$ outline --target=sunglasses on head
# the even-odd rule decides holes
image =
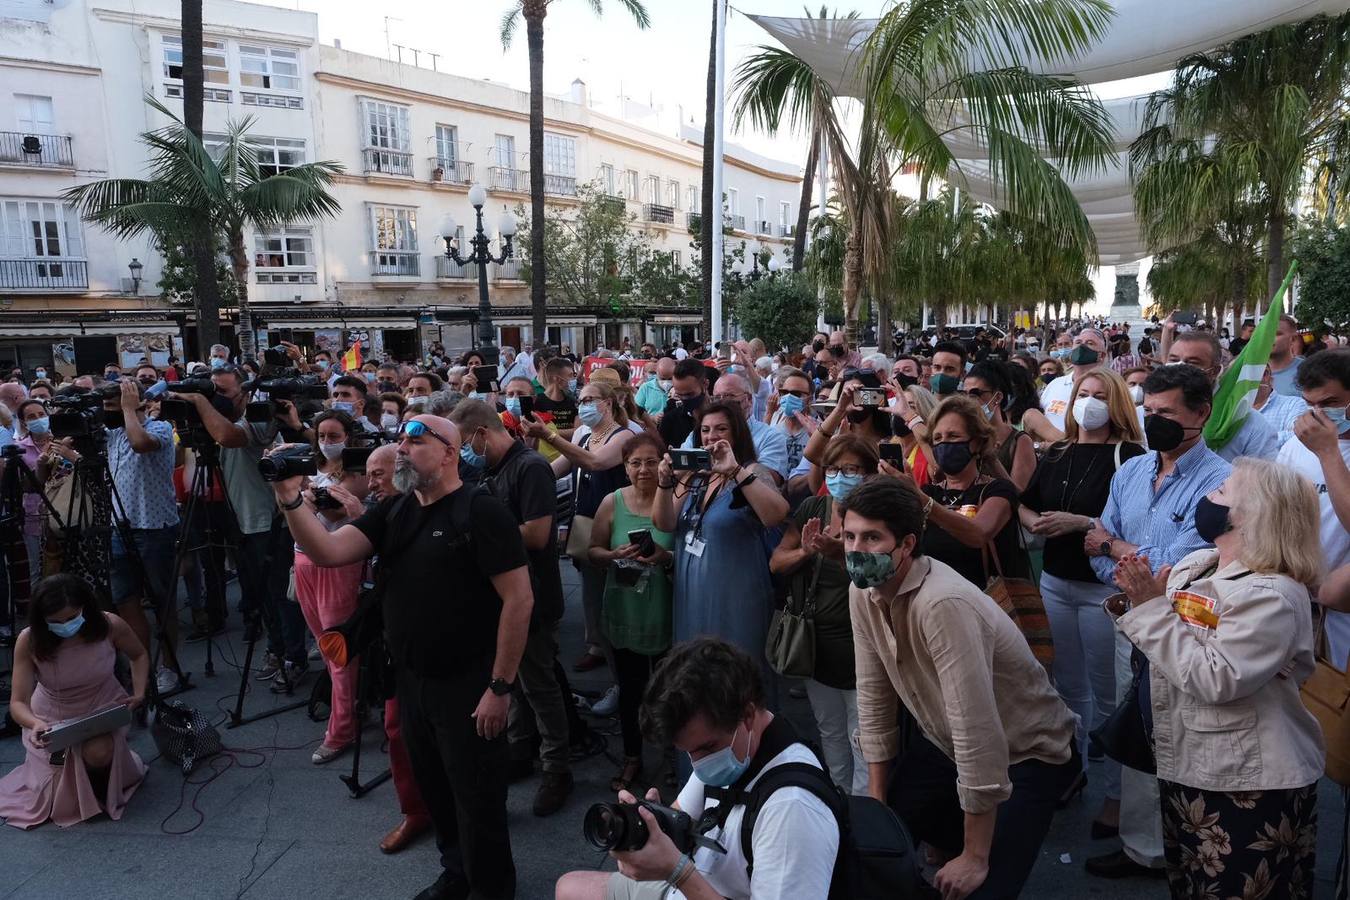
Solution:
[[[417,420],[413,420],[403,424],[400,430],[400,434],[405,437],[417,438],[427,436],[434,438],[446,446],[451,447],[451,443],[437,432],[425,424]]]

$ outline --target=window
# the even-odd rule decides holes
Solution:
[[[259,168],[263,176],[267,177],[281,173],[305,162],[305,142],[301,140],[260,137],[249,137],[246,142],[254,148],[258,155]]]
[[[298,92],[300,87],[298,53],[292,50],[240,44],[238,48],[240,63],[240,84],[247,87]]]
[[[678,271],[681,267],[681,251],[677,250],[672,250],[670,256],[671,262],[671,266],[674,271]]]
[[[570,177],[574,177],[576,172],[576,143],[574,138],[555,134],[544,133],[544,161],[546,174]]]
[[[739,190],[731,187],[727,192],[727,197],[725,202],[726,206],[726,211],[730,214],[734,216],[739,214]]]
[[[637,170],[630,169],[625,171],[624,176],[623,193],[626,199],[634,201],[639,199],[638,191],[639,177]]]
[[[660,198],[660,179],[654,176],[649,176],[644,180],[643,187],[643,202],[654,205],[659,204]]]
[[[458,151],[457,127],[452,125],[439,124],[435,125],[435,140],[437,164],[442,167],[449,169],[454,167],[459,156]]]
[[[417,248],[416,219],[416,210],[412,208],[373,205],[371,209],[372,233],[373,248],[377,250],[415,252]]]
[[[780,225],[786,228],[791,224],[791,206],[790,202],[784,201],[780,203]]]
[[[601,164],[599,171],[599,176],[601,183],[601,188],[605,194],[612,195],[616,195],[615,172],[613,166],[609,164]]]
[[[362,98],[366,128],[366,147],[406,152],[410,147],[409,107],[368,98]]]
[[[701,191],[698,185],[689,185],[687,188],[687,208],[689,212],[701,212]]]
[[[761,196],[757,196],[755,200],[756,205],[755,209],[756,223],[756,228],[758,229],[763,227],[761,223],[767,222],[767,202],[765,197]]]
[[[680,205],[680,187],[677,181],[673,180],[668,180],[666,187],[666,205],[672,208],[678,210]]]
[[[229,72],[224,41],[203,39],[203,50],[204,81],[208,84],[230,84]],[[180,35],[161,35],[163,54],[163,62],[164,78],[176,81],[182,81],[182,47]]]
[[[54,134],[54,118],[52,98],[48,96],[14,94],[18,129],[22,134],[49,135]]]
[[[53,201],[0,199],[0,256],[12,258],[38,259],[51,258],[83,258],[83,250],[79,216],[75,209],[68,204]]]
[[[513,135],[495,134],[496,166],[503,168],[516,169],[515,143]]]
[[[258,283],[317,283],[314,271],[285,271],[290,270],[312,270],[315,265],[312,234],[309,228],[293,228],[255,234],[255,257],[254,264]]]

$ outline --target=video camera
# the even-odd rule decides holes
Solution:
[[[48,402],[52,410],[50,417],[50,429],[53,438],[96,438],[105,434],[104,400],[120,396],[120,388],[115,383],[92,390],[79,392],[59,393]]]
[[[245,408],[245,419],[250,422],[270,422],[276,415],[278,410],[273,400],[283,400],[293,402],[300,400],[324,401],[330,396],[328,386],[323,381],[311,376],[291,375],[287,377],[265,377],[254,380],[249,386],[252,390],[266,393],[269,399],[250,402]]]
[[[258,464],[258,470],[264,481],[271,482],[282,481],[295,476],[304,475],[312,476],[318,473],[316,453],[309,446],[299,446],[275,453],[260,460]]]

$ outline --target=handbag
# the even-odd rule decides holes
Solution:
[[[1097,742],[1107,756],[1132,769],[1150,774],[1156,774],[1156,764],[1151,737],[1147,728],[1140,694],[1142,679],[1148,677],[1148,660],[1136,649],[1132,651],[1133,679],[1123,698],[1108,718],[1099,726],[1090,732],[1090,737]]]
[[[588,563],[588,553],[591,543],[591,538],[594,518],[577,514],[573,516],[568,536],[565,552],[570,558],[579,563]]]
[[[157,703],[151,729],[154,742],[161,755],[179,765],[184,775],[189,775],[199,762],[221,752],[223,748],[219,733],[198,710],[175,701]]]
[[[1028,579],[1008,577],[1004,574],[996,548],[991,541],[982,546],[981,551],[987,583],[984,591],[1012,619],[1027,642],[1036,660],[1050,673],[1054,658],[1054,648],[1051,630],[1043,599],[1036,583]],[[990,579],[988,560],[992,556],[996,575]],[[1017,525],[1015,510],[1013,524]],[[980,502],[984,499],[982,490]]]
[[[794,610],[794,598],[789,597],[784,607],[774,611],[768,631],[765,649],[765,656],[771,668],[781,676],[796,678],[809,678],[815,675],[815,634],[814,627],[815,593],[823,561],[817,555],[812,579],[799,612]]]
[[[1328,778],[1343,786],[1350,786],[1350,717],[1345,713],[1350,699],[1350,673],[1340,670],[1328,660],[1325,629],[1325,613],[1323,609],[1317,637],[1314,671],[1299,689],[1305,706],[1317,720],[1323,732],[1326,755],[1325,771]]]

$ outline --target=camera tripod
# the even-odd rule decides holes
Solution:
[[[206,676],[213,677],[215,673],[213,655],[215,642],[210,632],[218,622],[223,625],[227,610],[224,564],[226,552],[233,548],[227,530],[219,525],[213,513],[211,495],[220,487],[227,520],[233,520],[233,507],[223,489],[224,481],[220,466],[218,446],[190,430],[182,435],[183,446],[194,454],[194,468],[181,518],[181,529],[173,566],[174,577],[171,598],[176,609],[178,575],[182,570],[184,561],[190,554],[205,551],[207,558],[200,562],[208,621],[207,651],[204,669]],[[199,515],[202,525],[200,542],[194,543],[194,527]]]
[[[382,708],[384,704],[380,696],[378,680],[371,688],[373,667],[379,663],[386,653],[383,638],[377,638],[371,645],[364,649],[357,661],[357,672],[354,699],[356,725],[351,772],[338,777],[346,785],[352,798],[357,800],[392,777],[392,769],[387,767],[363,784],[360,779],[361,735],[365,725],[366,711],[375,702]],[[363,696],[363,686],[372,697]]]

